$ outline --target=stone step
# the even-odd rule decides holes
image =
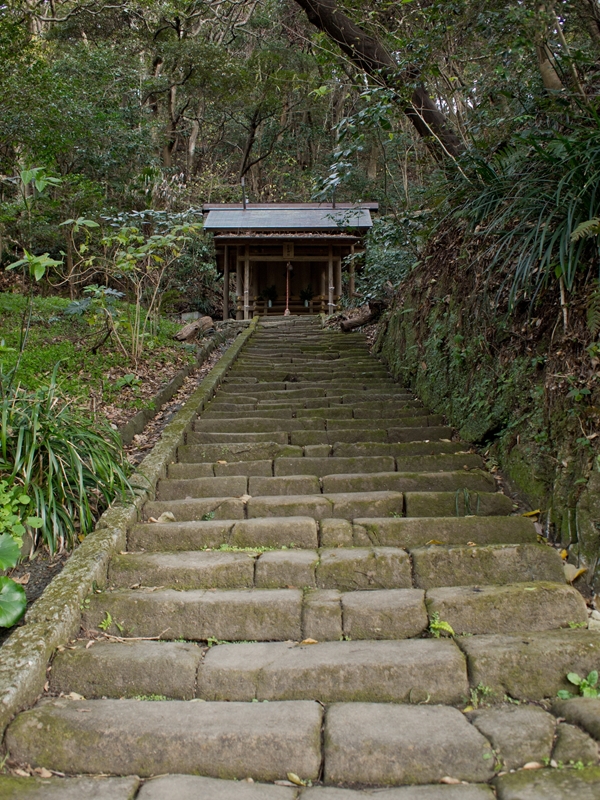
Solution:
[[[513,583],[500,586],[465,586],[434,588],[427,591],[427,606],[429,615],[438,614],[440,619],[448,622],[457,634],[476,634],[542,631],[567,627],[571,624],[585,624],[587,620],[587,610],[582,595],[575,589],[562,583],[533,582],[529,583]]]
[[[227,461],[252,461],[270,459],[281,457],[301,457],[303,453],[302,448],[271,441],[264,442],[210,443],[199,445],[180,445],[177,450],[178,461],[182,463],[193,463]]]
[[[165,512],[173,513],[176,521],[199,521],[203,519],[235,519],[269,517],[310,516],[318,520],[330,517],[352,519],[357,516],[363,517],[367,515],[388,517],[394,514],[401,516],[404,504],[404,497],[401,492],[362,492],[335,494],[256,496],[246,500],[240,497],[218,498],[203,498],[162,501],[157,500],[146,503],[144,511],[147,518],[157,518]],[[481,508],[489,507],[495,509],[498,504],[488,502],[484,499],[491,496],[481,494]],[[435,496],[444,493],[431,493]]]
[[[368,437],[371,430],[389,430],[442,425],[444,418],[440,415],[427,415],[403,417],[392,419],[356,420],[352,418],[335,419],[324,416],[305,416],[274,419],[264,416],[224,417],[202,417],[196,420],[193,427],[195,432],[222,432],[228,434],[234,432],[244,433],[278,431],[328,431],[334,434],[337,430],[361,432],[363,439]]]
[[[496,586],[486,585],[436,588],[424,591],[410,588],[340,591],[336,589],[307,589],[304,593],[297,589],[220,589],[179,591],[160,588],[127,590],[117,589],[93,595],[83,612],[83,630],[98,630],[100,625],[116,635],[130,637],[159,637],[166,640],[208,641],[212,638],[227,641],[299,641],[308,638],[324,641],[348,637],[361,640],[414,638],[423,635],[432,619],[447,622],[458,635],[504,634],[558,629],[587,622],[585,602],[576,590],[563,584],[537,581]]]
[[[260,476],[267,477],[273,475],[273,460],[269,459],[245,461],[228,461],[223,459],[213,463],[174,463],[169,465],[167,469],[167,477],[173,479],[183,479],[187,480],[196,478],[216,476]]]
[[[385,456],[390,455],[403,458],[417,456],[464,453],[465,445],[459,442],[452,442],[448,439],[437,441],[427,439],[419,441],[390,443],[370,442],[357,442],[351,443],[337,442],[333,445],[331,453],[334,457],[348,457],[355,458],[372,456]]]
[[[53,694],[75,692],[87,698],[147,696],[153,694],[175,699],[201,698],[208,701],[318,700],[323,703],[364,701],[388,703],[417,703],[423,701],[459,706],[469,694],[466,659],[452,640],[415,639],[402,641],[328,642],[305,645],[290,642],[216,645],[205,651],[193,643],[147,642],[97,642],[89,649],[84,641],[56,656],[51,673],[50,688]]]
[[[313,549],[319,546],[318,523],[312,517],[283,517],[285,518],[192,521],[175,523],[153,524],[139,524],[132,527],[128,537],[129,551],[144,550],[153,552],[166,551],[198,550],[208,548],[218,548],[224,545],[243,548],[250,547],[296,547]]]
[[[17,717],[8,730],[7,744],[11,757],[18,762],[66,773],[92,773],[110,775],[135,774],[141,777],[163,774],[200,774],[228,779],[285,780],[290,770],[308,780],[317,780],[321,766],[321,741],[322,709],[318,703],[309,701],[258,703],[209,703],[177,701],[93,700],[77,701],[62,698],[42,702]]]
[[[228,552],[228,545],[218,550],[115,554],[110,564],[109,583],[117,588],[154,587],[185,589],[284,588],[317,588],[347,591],[375,589],[416,588],[428,589],[453,586],[490,585],[532,581],[562,582],[564,578],[562,562],[558,552],[546,546],[534,544],[514,545],[493,545],[482,546],[431,546],[406,550],[396,547],[342,547],[314,549],[278,549],[265,552]]]
[[[415,473],[401,473],[393,472],[326,475],[320,479],[317,475],[309,474],[273,476],[255,476],[203,477],[187,479],[165,479],[160,481],[157,488],[157,498],[161,501],[166,501],[190,498],[241,496],[247,494],[254,496],[305,495],[341,493],[393,491],[398,492],[454,491],[458,489],[467,489],[473,492],[493,491],[496,487],[493,477],[479,470],[467,471],[462,470],[453,472]]]
[[[513,510],[513,501],[505,495],[500,493],[469,492],[468,490],[459,490],[454,492],[404,492],[404,516],[413,517],[492,516],[502,516],[511,514]]]
[[[412,549],[434,544],[449,545],[527,544],[536,542],[537,534],[533,521],[520,517],[384,518],[358,518],[353,521],[336,518],[323,519],[319,524],[311,517],[273,517],[253,519],[196,521],[155,524],[137,524],[129,531],[128,546],[130,551],[145,550],[150,552],[192,550],[219,548],[224,545],[241,548],[299,548],[373,546]]]

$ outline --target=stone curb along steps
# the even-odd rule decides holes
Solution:
[[[131,508],[111,510],[30,613],[28,623],[7,642],[11,669],[0,668],[4,727],[21,708],[6,730],[5,747],[11,762],[73,777],[0,778],[0,798],[60,797],[160,800],[269,800],[358,800],[373,796],[387,800],[594,800],[600,799],[600,702],[590,698],[553,701],[571,671],[585,676],[600,664],[600,635],[586,629],[586,603],[565,581],[559,554],[539,542],[532,521],[514,514],[511,500],[500,493],[478,456],[464,451],[441,421],[390,379],[382,365],[369,355],[365,337],[324,330],[315,317],[253,320],[169,426],[137,478],[140,494]],[[46,679],[46,661],[55,650],[45,695],[36,702]],[[30,658],[28,680],[10,678]],[[74,585],[76,601],[64,599]]]

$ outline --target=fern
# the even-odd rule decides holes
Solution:
[[[587,323],[589,331],[594,338],[600,333],[600,280],[597,286],[591,293],[589,297],[589,301],[587,311]]]
[[[576,241],[583,238],[590,238],[596,235],[600,234],[600,218],[596,217],[585,221],[578,225],[571,235],[571,241],[575,242]]]

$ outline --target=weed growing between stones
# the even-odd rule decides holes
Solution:
[[[433,612],[431,616],[428,631],[435,638],[440,638],[442,634],[447,634],[450,636],[454,636],[455,632],[450,624],[440,619],[439,612]]]
[[[597,670],[593,670],[585,677],[581,677],[576,673],[568,673],[566,677],[568,681],[578,689],[579,696],[591,698],[600,698],[600,687],[598,686],[599,674]],[[566,700],[576,696],[567,690],[559,690],[557,696],[561,699]]]

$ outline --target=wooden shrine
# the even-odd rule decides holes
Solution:
[[[237,319],[248,319],[255,315],[282,315],[288,309],[291,314],[333,313],[342,293],[342,272],[345,257],[361,248],[364,235],[372,225],[370,212],[378,210],[378,203],[344,203],[248,204],[206,204],[203,209],[207,214],[203,228],[214,233],[218,268],[224,275],[223,319],[229,318],[231,305],[230,292],[230,276],[235,275],[235,315]],[[349,294],[354,294],[354,261],[349,264]]]

